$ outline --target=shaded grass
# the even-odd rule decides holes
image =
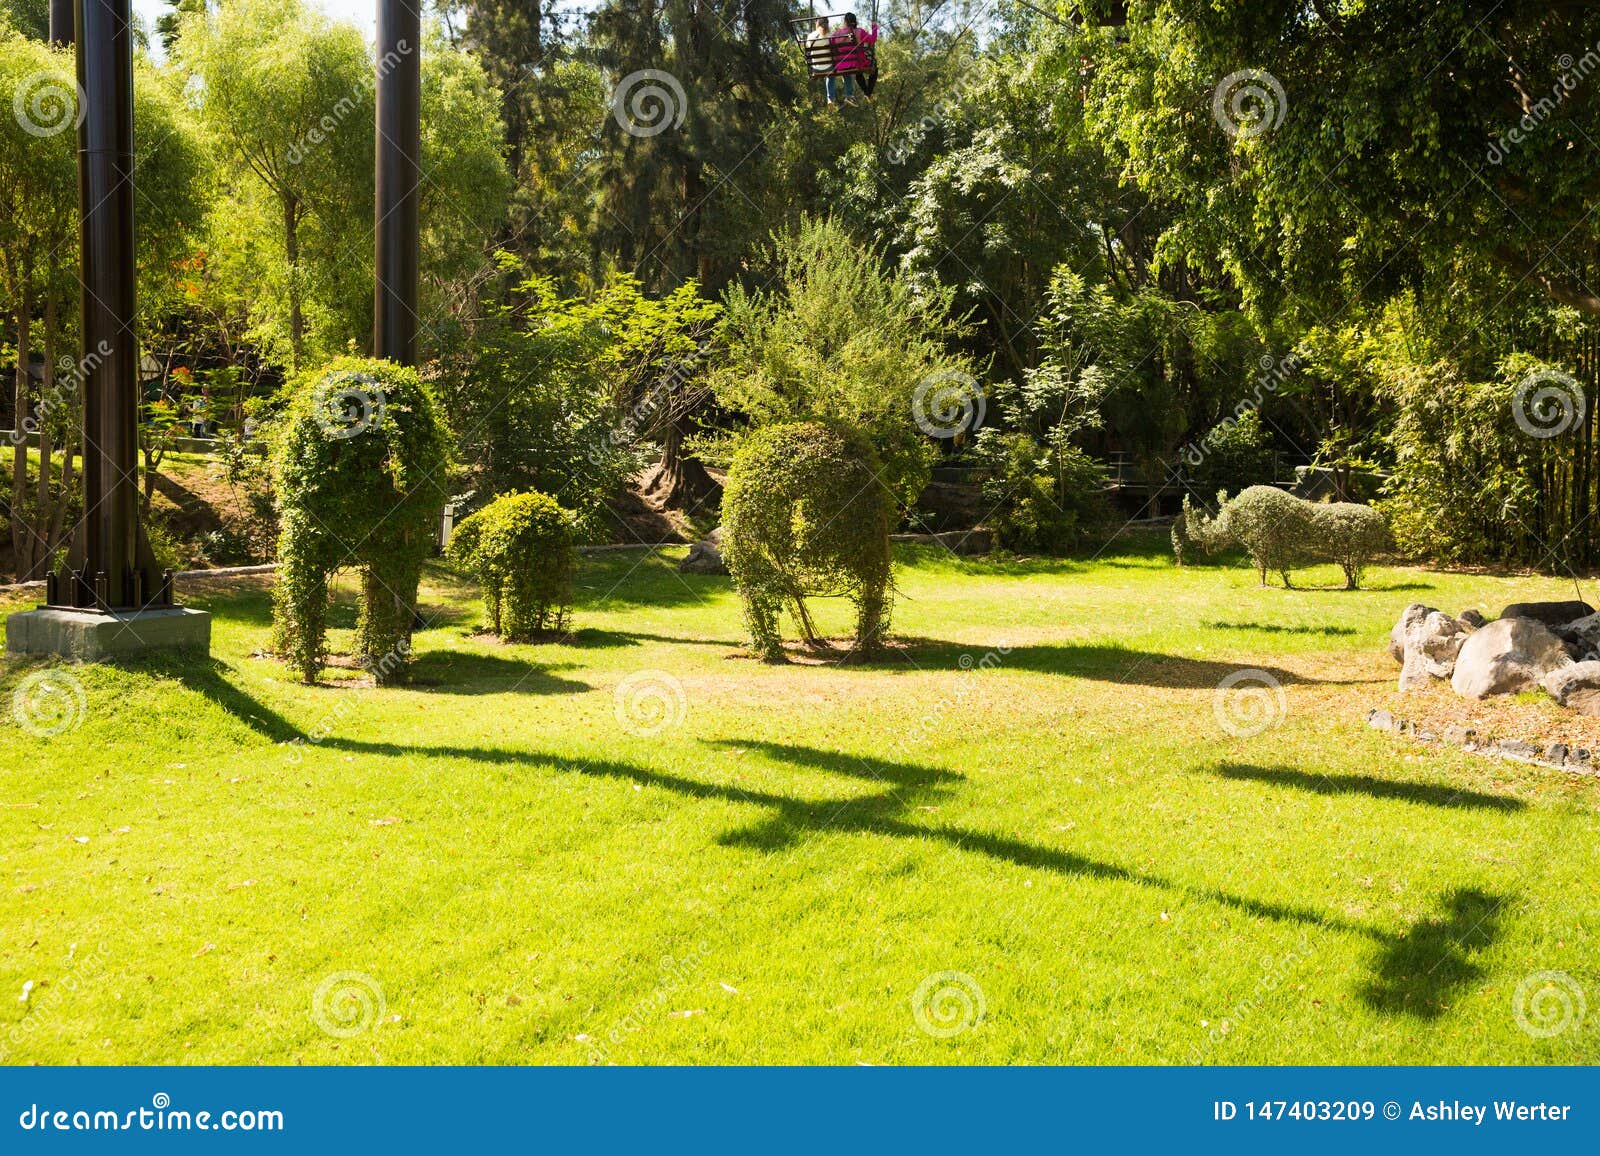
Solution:
[[[1553,969],[1596,991],[1595,782],[1404,743],[1363,726],[1365,707],[1393,683],[1383,641],[1400,608],[1417,598],[1451,608],[1561,595],[1561,582],[1379,569],[1368,592],[1261,589],[1243,568],[1172,568],[1156,547],[1136,542],[1099,561],[998,563],[903,549],[895,628],[909,644],[873,665],[772,667],[740,658],[738,610],[725,579],[676,575],[671,555],[603,554],[584,562],[571,638],[513,647],[474,636],[482,611],[459,580],[429,572],[414,687],[305,686],[262,657],[270,606],[260,581],[200,586],[189,600],[215,613],[214,658],[78,668],[89,709],[77,728],[48,739],[0,729],[1,993],[35,982],[29,1001],[0,1000],[0,1046],[9,1062],[1530,1062],[1593,1062],[1594,1023],[1542,1040],[1517,1028],[1513,994],[1524,976]],[[1216,683],[1244,666],[1274,672],[1287,710],[1261,733],[1240,737],[1218,725]],[[920,1031],[911,1002],[921,982],[960,971],[984,992],[983,1022],[948,1039]],[[328,1035],[312,1012],[319,984],[348,971],[383,993],[383,1016],[351,1039]],[[354,607],[346,587],[335,620],[334,649],[347,648]],[[848,607],[823,605],[822,628],[844,632]],[[3,692],[36,666],[8,661]]]

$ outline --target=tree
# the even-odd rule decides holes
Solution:
[[[554,276],[572,289],[589,281],[591,255],[588,235],[594,210],[590,169],[597,159],[601,128],[610,115],[610,92],[600,69],[562,20],[556,4],[543,0],[453,0],[442,8],[454,42],[478,60],[499,96],[507,167],[513,178],[512,195],[498,245],[522,258],[533,272]]]
[[[903,510],[913,505],[928,480],[932,455],[928,434],[949,437],[961,432],[941,410],[947,402],[974,412],[980,397],[970,361],[947,347],[963,335],[963,323],[952,314],[952,291],[942,288],[919,292],[907,279],[889,274],[879,252],[855,242],[836,220],[807,219],[794,234],[776,237],[765,262],[774,290],[751,292],[735,287],[726,295],[726,357],[710,379],[717,401],[757,425],[829,419],[865,433],[884,463],[883,483]]]
[[[613,117],[607,119],[603,137],[605,156],[600,175],[600,212],[595,229],[596,254],[615,253],[622,267],[638,274],[649,287],[671,286],[692,278],[715,292],[737,274],[752,233],[733,224],[744,219],[747,204],[735,178],[759,164],[772,126],[773,110],[792,101],[797,93],[779,53],[787,37],[787,0],[609,0],[593,21],[591,39],[613,83]]]
[[[261,340],[282,332],[290,364],[369,341],[372,308],[373,92],[377,68],[359,29],[331,21],[299,0],[244,0],[207,14],[184,18],[176,57],[197,79],[201,112],[230,159],[228,205],[214,223],[218,242],[212,246],[228,274],[257,287],[265,277],[273,292],[265,304]],[[508,179],[500,153],[499,97],[477,64],[429,31],[415,51],[422,52],[422,323],[420,337],[425,348],[437,342],[434,329],[450,311],[470,307],[477,287],[493,270],[484,247],[503,215]]]
[[[1036,321],[1054,270],[1063,263],[1080,272],[1094,268],[1099,258],[1114,259],[1112,223],[1101,224],[1116,206],[1117,185],[1100,150],[1086,141],[1078,102],[1048,64],[994,62],[969,81],[948,116],[957,122],[950,133],[957,143],[931,160],[909,187],[901,239],[904,269],[915,278],[954,286],[956,309],[980,318],[984,349],[994,352],[1000,372],[1016,378],[1038,362]]]
[[[288,326],[292,364],[298,367],[306,351],[306,288],[310,271],[303,247],[307,226],[314,221],[327,235],[322,242],[336,255],[338,233],[353,226],[347,210],[355,204],[372,204],[372,141],[370,107],[372,64],[359,29],[334,22],[294,0],[239,0],[212,11],[187,14],[182,19],[174,55],[201,80],[201,108],[207,123],[234,161],[261,183],[277,208],[288,303]]]
[[[31,510],[27,431],[30,423],[43,429],[31,384],[35,314],[45,296],[53,299],[56,274],[71,241],[75,220],[76,161],[74,128],[77,108],[71,56],[9,30],[0,30],[0,91],[17,94],[18,116],[0,117],[0,289],[15,329],[15,370],[12,411],[14,428],[10,494],[10,538],[15,571],[30,576],[54,547]],[[47,357],[48,373],[55,369]]]
[[[44,40],[48,37],[49,14],[48,0],[0,0],[0,29],[10,28],[31,39]]]
[[[1373,298],[1457,276],[1461,261],[1499,269],[1590,315],[1600,315],[1592,274],[1600,224],[1590,211],[1598,188],[1592,163],[1573,163],[1600,135],[1600,55],[1592,4],[1518,0],[1486,7],[1471,0],[1444,0],[1421,9],[1406,0],[1275,0],[1246,6],[1154,0],[1137,11],[1124,44],[1102,35],[1089,48],[1094,65],[1087,106],[1097,127],[1144,186],[1173,198],[1182,210],[1167,243],[1205,266],[1227,270],[1263,314],[1327,314],[1361,296]]]

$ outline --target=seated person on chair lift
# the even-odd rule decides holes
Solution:
[[[871,96],[875,88],[877,75],[873,60],[867,49],[874,45],[879,37],[879,28],[875,23],[869,33],[858,28],[858,19],[853,12],[843,16],[843,25],[832,33],[831,39],[835,55],[835,72],[840,75],[828,78],[828,102],[835,103],[837,99],[853,100],[857,79],[864,95]]]
[[[832,86],[833,82],[831,75],[835,67],[835,50],[832,42],[829,23],[827,17],[817,17],[813,32],[806,40],[804,46],[807,64],[811,75],[826,77],[825,83],[830,104],[833,98]]]

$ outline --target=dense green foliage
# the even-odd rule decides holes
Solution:
[[[839,424],[813,421],[767,425],[745,438],[729,470],[723,504],[723,548],[727,566],[739,591],[755,651],[770,662],[783,659],[780,613],[788,609],[808,645],[825,645],[805,600],[814,596],[849,597],[856,611],[854,650],[868,653],[882,645],[889,627],[892,594],[889,537],[895,497],[882,480],[883,464],[863,435]]]
[[[968,360],[947,353],[945,344],[961,332],[951,313],[951,292],[918,293],[908,280],[890,275],[877,251],[856,242],[837,219],[807,219],[794,234],[775,237],[768,258],[771,291],[749,293],[736,286],[728,292],[725,328],[726,352],[711,379],[718,402],[758,425],[813,420],[839,422],[861,431],[873,445],[882,464],[882,483],[902,508],[909,508],[926,485],[933,456],[933,437],[960,431],[926,399],[930,387],[953,383],[957,406],[977,395]],[[971,398],[958,396],[968,380],[974,385]]]
[[[523,641],[565,629],[572,596],[572,578],[575,562],[573,515],[546,494],[533,492],[506,494],[465,518],[454,530],[448,546],[449,560],[476,575],[490,619],[490,631],[512,641]]]
[[[450,437],[440,405],[415,371],[381,361],[344,358],[301,376],[292,386],[292,399],[281,421],[272,465],[280,521],[279,570],[274,590],[275,649],[308,683],[316,681],[326,656],[330,584],[337,571],[358,566],[362,577],[362,598],[354,648],[356,661],[381,684],[402,680],[408,662],[421,566],[430,553],[449,485]]]
[[[1081,450],[1069,444],[1044,446],[1025,433],[999,433],[984,431],[993,437],[980,437],[974,456],[983,466],[982,497],[988,523],[1002,547],[1016,552],[1062,554],[1076,549],[1103,531],[1111,514],[1104,493],[1106,478],[1102,467]]]
[[[690,283],[658,299],[645,295],[634,277],[617,276],[589,297],[563,297],[552,278],[525,276],[507,291],[507,302],[459,336],[436,364],[441,395],[460,433],[459,452],[476,492],[492,495],[531,489],[550,494],[576,513],[583,537],[602,537],[611,532],[606,504],[644,465],[648,454],[640,448],[669,433],[673,422],[693,411],[705,366],[700,343],[709,340],[719,310]],[[508,275],[523,271],[509,254],[501,255]]]
[[[1355,503],[1312,503],[1270,486],[1253,486],[1230,499],[1218,494],[1219,511],[1211,519],[1186,500],[1183,517],[1172,533],[1179,563],[1187,561],[1193,545],[1208,553],[1236,546],[1242,547],[1252,559],[1264,586],[1269,573],[1278,573],[1287,589],[1291,584],[1290,570],[1312,564],[1333,562],[1342,569],[1348,589],[1357,589],[1366,567],[1390,545],[1390,535],[1381,511]]]
[[[1126,516],[1172,514],[1179,498],[1307,476],[1306,494],[1365,500],[1384,492],[1401,549],[1431,556],[1579,567],[1600,562],[1600,303],[1591,155],[1600,137],[1600,11],[1586,5],[1387,0],[1241,5],[1067,0],[1041,5],[883,0],[877,91],[845,108],[824,103],[776,0],[560,3],[447,0],[423,37],[422,370],[453,414],[463,493],[547,492],[578,515],[585,536],[665,534],[650,518],[711,520],[724,467],[747,430],[782,421],[841,420],[872,441],[901,514],[923,511],[930,465],[990,489],[945,508],[991,510],[999,536],[1030,552],[1068,549],[1093,533],[1087,463],[1105,463]],[[166,444],[198,417],[240,439],[295,367],[366,348],[371,315],[372,53],[360,31],[299,0],[173,1],[157,26],[167,57],[140,60],[141,339],[159,373],[142,426],[152,475]],[[5,361],[73,354],[70,136],[20,140],[36,163],[0,194],[14,209],[0,231]],[[76,481],[71,407],[56,407],[49,477],[14,506],[13,569],[37,567]],[[1505,424],[1535,361],[1587,394],[1560,435]],[[14,0],[0,14],[17,68],[46,72],[39,0]]]

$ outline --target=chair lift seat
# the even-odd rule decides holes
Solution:
[[[811,78],[824,80],[830,76],[869,74],[877,70],[875,45],[859,45],[854,48],[854,54],[860,62],[851,67],[839,68],[839,47],[833,40],[816,38],[813,32],[817,19],[828,19],[832,28],[842,18],[842,14],[816,14],[789,20],[791,36],[803,51]]]

